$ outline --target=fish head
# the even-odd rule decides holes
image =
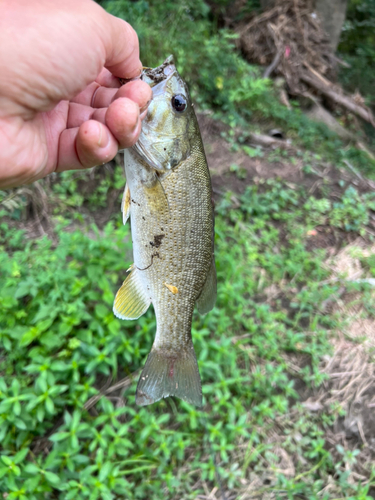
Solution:
[[[141,133],[137,142],[132,149],[151,167],[159,171],[166,172],[172,169],[189,156],[191,149],[192,132],[195,122],[195,117],[189,93],[186,85],[178,73],[171,56],[162,65],[154,69],[147,69],[143,72],[142,79],[152,87],[153,97],[149,105],[147,114],[143,121]]]

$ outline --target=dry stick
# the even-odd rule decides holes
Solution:
[[[302,81],[308,84],[332,100],[339,105],[343,106],[351,112],[357,115],[364,120],[368,122],[375,127],[375,121],[373,116],[370,110],[364,108],[358,105],[350,98],[346,96],[341,95],[321,82],[315,77],[310,74],[306,73],[301,73],[300,77]]]
[[[358,419],[357,424],[361,439],[362,439],[364,446],[368,447],[368,443],[365,437],[364,431],[363,428],[362,424]]]
[[[351,165],[349,161],[345,160],[344,161],[344,162],[353,173],[357,176],[359,180],[364,181],[364,179],[360,173]]]
[[[249,133],[251,141],[252,142],[261,146],[267,147],[274,146],[279,147],[283,149],[294,149],[292,146],[285,141],[284,140],[276,139],[267,135],[261,134]]]
[[[281,52],[279,51],[278,51],[275,56],[272,62],[266,69],[263,75],[264,80],[265,79],[270,77],[270,76],[277,67],[280,61],[281,56]]]
[[[100,400],[103,395],[109,394],[121,388],[125,388],[131,385],[136,379],[137,375],[141,374],[139,369],[127,377],[123,379],[117,383],[108,388],[105,386],[101,389],[100,393],[96,395],[91,398],[85,403],[84,408],[87,410],[91,408]]]

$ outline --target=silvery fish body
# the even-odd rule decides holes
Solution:
[[[202,404],[201,383],[191,333],[193,311],[196,303],[199,312],[204,314],[213,308],[216,298],[216,276],[214,256],[214,217],[211,196],[211,182],[198,125],[186,85],[178,74],[170,56],[159,68],[144,70],[142,78],[152,86],[153,96],[137,144],[125,152],[125,172],[127,181],[122,204],[124,224],[130,213],[134,260],[131,271],[115,297],[114,312],[121,319],[135,319],[144,314],[152,302],[156,314],[157,328],[155,339],[137,386],[136,401],[138,405],[148,405],[164,397],[176,396],[198,406]]]

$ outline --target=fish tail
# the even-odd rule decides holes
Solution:
[[[136,403],[141,406],[146,406],[169,396],[175,396],[198,407],[202,407],[202,394],[200,377],[195,353],[192,343],[188,348],[178,353],[172,353],[169,351],[154,348],[150,353],[147,360],[138,382],[136,394]]]

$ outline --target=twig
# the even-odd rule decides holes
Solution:
[[[301,80],[313,87],[324,95],[333,100],[337,104],[342,106],[351,112],[357,115],[364,120],[368,122],[375,127],[375,121],[373,116],[370,110],[366,108],[360,106],[355,103],[350,97],[342,95],[337,92],[330,87],[329,87],[317,78],[310,72],[310,74],[306,72],[302,72],[300,76]]]
[[[279,51],[278,51],[275,56],[272,62],[266,69],[263,75],[264,80],[265,79],[270,77],[270,76],[277,67],[280,61],[281,56],[281,52]]]
[[[100,391],[100,393],[92,397],[85,403],[84,408],[87,410],[91,408],[100,400],[102,396],[109,394],[119,389],[124,388],[130,386],[140,373],[139,369],[117,383],[108,388],[107,387],[107,383]]]
[[[364,179],[360,173],[359,173],[349,161],[345,160],[343,160],[344,162],[353,173],[357,176],[359,180],[364,181]]]
[[[365,437],[365,436],[362,424],[358,419],[357,424],[359,432],[360,435],[364,445],[365,446],[367,447],[368,445],[368,443]]]

